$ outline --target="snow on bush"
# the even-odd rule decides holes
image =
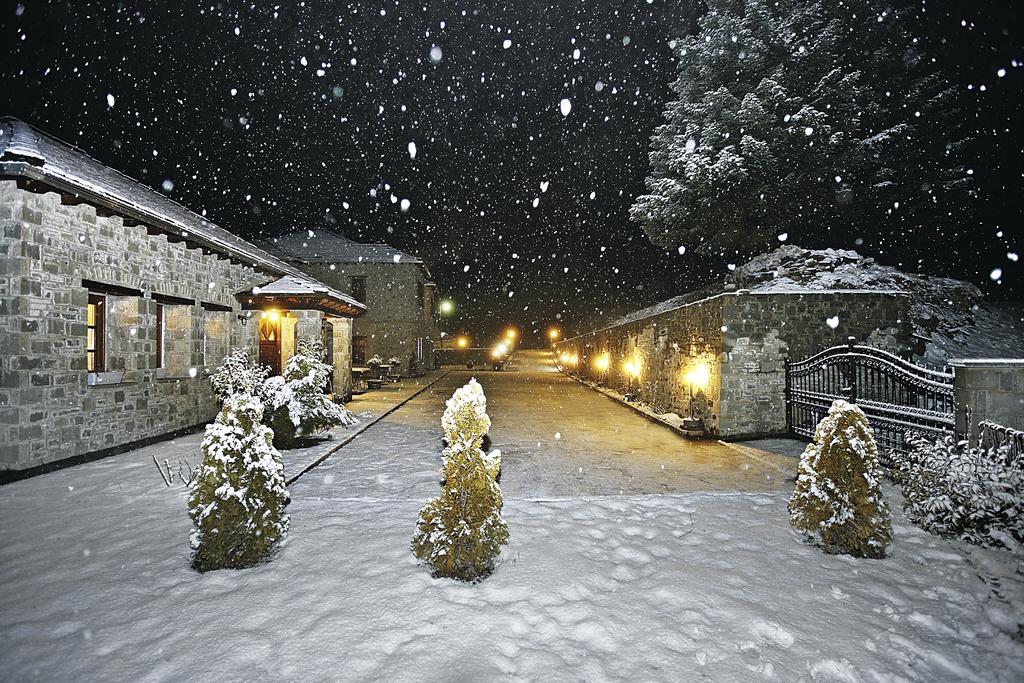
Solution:
[[[500,462],[500,452],[485,453],[481,445],[491,422],[486,413],[486,400],[480,386],[474,379],[458,390],[448,402],[442,421],[447,444],[444,450],[442,491],[438,497],[430,501],[421,509],[411,548],[416,557],[430,565],[435,575],[467,581],[478,581],[492,572],[501,547],[508,541],[508,528],[501,515],[502,497],[496,478]]]
[[[268,368],[258,365],[250,356],[248,350],[241,348],[235,348],[228,353],[223,362],[210,377],[210,382],[214,392],[222,404],[231,396],[242,394],[257,396],[261,393],[263,385],[269,372]]]
[[[282,375],[269,378],[264,383],[263,390],[268,414],[268,424],[273,430],[275,447],[288,448],[294,446],[302,438],[309,437],[336,426],[348,426],[357,423],[355,416],[343,406],[330,400],[323,392],[333,368],[322,360],[325,350],[317,339],[305,339],[298,343],[295,354],[287,362]]]
[[[446,401],[446,408],[442,416],[441,422],[445,443],[450,447],[461,439],[471,443],[477,448],[483,448],[483,441],[489,430],[491,423],[487,411],[486,397],[481,386],[473,377],[469,382],[455,391],[452,397]],[[496,479],[500,471],[500,450],[495,450],[485,456],[490,461],[493,475]],[[443,462],[447,459],[449,447],[442,452]]]
[[[383,364],[383,360],[381,356],[377,355],[373,355],[370,359],[366,361],[368,366],[372,368],[376,368]]]
[[[817,425],[813,442],[808,445],[801,458],[796,488],[789,504],[792,527],[818,537],[826,550],[861,557],[882,558],[892,538],[890,514],[880,490],[881,473],[876,442],[866,416],[857,406],[840,399],[833,403],[828,413]]]
[[[1010,443],[986,448],[973,448],[948,436],[933,440],[917,433],[907,433],[910,452],[895,457],[894,477],[901,487],[904,497],[903,505],[910,519],[929,532],[944,536],[960,538],[973,544],[1020,549],[1024,541],[1024,470],[1019,460],[1012,461],[1009,453]]]
[[[267,560],[288,531],[289,520],[284,511],[288,498],[280,453],[272,446],[272,431],[261,423],[264,406],[252,395],[236,394],[228,399],[215,421],[207,426],[202,448],[203,458],[198,474],[190,486],[189,513],[195,525],[190,537],[193,567],[200,571],[228,568],[246,568]]]

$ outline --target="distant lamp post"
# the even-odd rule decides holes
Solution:
[[[548,330],[548,336],[551,342],[554,343],[561,337],[561,332],[557,327],[553,327]]]
[[[517,339],[519,334],[517,329],[513,327],[508,327],[505,332],[505,339],[509,341],[509,342],[513,342]]]
[[[593,367],[597,372],[602,374],[607,373],[610,366],[610,354],[606,352],[595,357],[593,361]]]
[[[445,316],[449,316],[454,313],[455,309],[455,304],[452,300],[448,299],[444,299],[439,302],[438,306],[438,310],[439,314]]]
[[[470,341],[469,337],[465,335],[460,335],[456,340],[456,346],[461,349],[465,349],[469,347]]]

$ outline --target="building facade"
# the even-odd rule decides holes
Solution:
[[[320,336],[334,352],[336,394],[351,386],[350,345],[353,319],[365,311],[364,305],[299,271],[143,185],[19,121],[0,118],[0,478],[12,478],[50,466],[100,456],[195,427],[211,420],[219,409],[206,377],[232,347],[243,347],[278,372],[302,335]]]
[[[399,363],[391,370],[402,375],[417,375],[433,368],[433,348],[440,341],[435,317],[436,289],[427,267],[422,260],[383,244],[362,244],[330,232],[303,230],[259,242],[261,247],[316,279],[367,305],[367,313],[355,320],[351,353],[354,365],[363,365],[375,355],[385,362],[397,357]]]
[[[677,305],[653,307],[636,313],[611,326],[559,342],[556,346],[566,370],[647,404],[656,412],[699,418],[706,434],[735,439],[786,433],[786,359],[798,360],[824,349],[846,343],[850,339],[899,354],[907,354],[912,345],[908,298],[903,293],[852,290],[754,291],[740,290]]]

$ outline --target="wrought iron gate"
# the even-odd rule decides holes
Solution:
[[[866,414],[874,430],[882,461],[889,464],[888,454],[893,451],[902,452],[906,449],[904,436],[907,431],[917,431],[930,435],[952,434],[955,429],[953,374],[924,368],[885,351],[871,347],[849,344],[830,348],[806,359],[787,363],[786,374],[787,422],[792,433],[812,438],[817,424],[836,398],[843,398],[857,404]]]

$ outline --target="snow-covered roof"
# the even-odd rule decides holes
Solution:
[[[80,197],[87,202],[106,207],[118,213],[217,253],[278,276],[287,275],[312,287],[330,288],[314,280],[292,265],[224,229],[156,191],[91,157],[81,149],[52,137],[15,118],[0,116],[0,176],[21,177],[39,182],[58,191]],[[332,290],[330,295],[353,307],[365,310],[365,306],[343,293]]]
[[[254,288],[253,293],[267,295],[290,295],[327,294],[344,300],[350,297],[335,289],[317,281],[306,278],[301,279],[291,276],[286,276],[261,287]]]
[[[694,298],[695,293],[678,296],[628,314],[612,322],[607,327],[614,327],[642,320],[682,308],[703,303],[726,296],[750,296],[773,295],[809,296],[843,294],[876,294],[905,295],[905,292],[897,290],[841,289],[829,289],[803,288],[795,286],[773,288],[753,289],[749,290],[745,289],[738,290]]]
[[[275,237],[257,241],[262,248],[284,260],[308,263],[383,263],[387,262],[419,264],[423,262],[419,258],[400,251],[386,244],[366,244],[357,242],[329,231],[319,230],[300,230]]]
[[[317,309],[336,315],[355,317],[363,314],[366,309],[365,305],[358,302],[350,296],[314,279],[306,277],[285,276],[266,285],[255,287],[249,292],[237,295],[245,308],[282,307],[288,309]]]

